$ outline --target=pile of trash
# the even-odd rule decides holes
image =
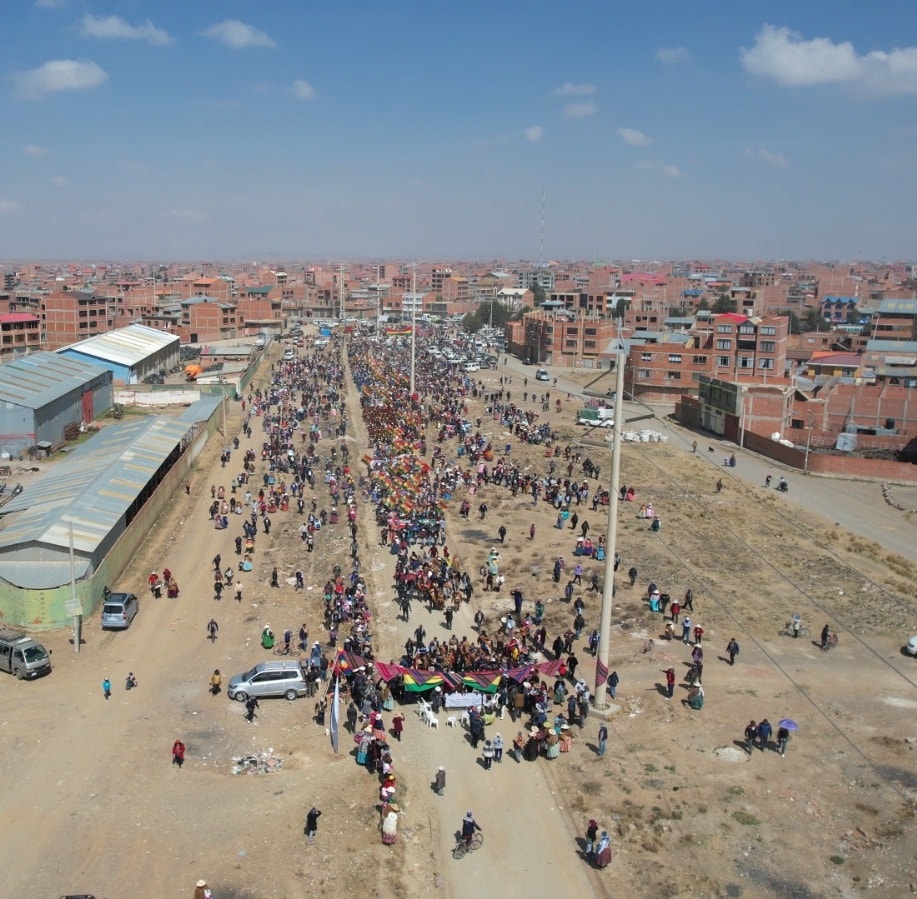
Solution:
[[[622,440],[629,442],[649,443],[664,442],[668,440],[667,436],[656,431],[648,429],[644,429],[639,431],[626,431],[622,432]]]
[[[273,755],[273,749],[269,749],[256,755],[233,758],[232,774],[263,774],[276,772],[283,768],[283,758]]]

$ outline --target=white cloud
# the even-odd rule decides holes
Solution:
[[[759,148],[755,149],[748,149],[744,152],[747,157],[767,164],[776,168],[786,168],[789,164],[787,159],[783,154],[771,152],[764,148]]]
[[[47,155],[48,151],[47,149],[33,144],[28,144],[23,147],[22,150],[23,155],[30,157],[41,157]]]
[[[578,103],[573,103],[567,104],[564,108],[564,115],[568,118],[582,118],[594,115],[596,111],[596,107],[593,101],[589,100]]]
[[[691,59],[689,51],[683,46],[665,47],[658,49],[655,55],[657,60],[663,63],[670,64],[687,63]]]
[[[741,50],[742,65],[749,74],[772,80],[783,86],[808,86],[830,84],[846,84],[874,94],[893,95],[917,93],[917,47],[896,48],[889,51],[874,51],[860,56],[851,42],[835,43],[830,38],[817,38],[806,40],[788,28],[765,25],[756,37],[754,47]]]
[[[654,171],[659,172],[667,177],[674,178],[682,177],[682,173],[677,166],[670,164],[665,164],[658,161],[650,160],[641,160],[636,165],[637,169],[648,171]]]
[[[59,187],[69,187],[69,181],[64,177],[59,175],[52,178],[52,185]]]
[[[535,125],[524,129],[523,131],[523,135],[526,140],[533,143],[541,141],[544,135],[544,129],[540,126]]]
[[[235,19],[230,19],[214,25],[203,32],[203,36],[216,40],[231,48],[238,49],[249,47],[263,47],[272,48],[276,46],[274,40],[268,35],[252,26]]]
[[[12,213],[19,209],[19,202],[0,199],[0,214]]]
[[[562,86],[556,89],[552,93],[553,96],[588,96],[594,94],[596,90],[596,86],[588,83],[577,84],[569,82],[565,82]]]
[[[99,66],[90,60],[52,60],[38,68],[14,75],[14,95],[24,99],[39,99],[50,93],[69,90],[80,90],[97,87],[104,83],[108,77],[107,73]]]
[[[296,79],[292,84],[291,89],[294,97],[298,99],[310,101],[316,99],[316,92],[313,86],[304,80],[300,79]]]
[[[618,135],[627,143],[634,146],[646,146],[652,143],[652,140],[644,133],[640,130],[628,128],[619,128],[617,131]]]
[[[70,0],[35,0],[34,4],[36,8],[51,9],[63,8]]]
[[[146,19],[142,25],[132,25],[117,16],[97,17],[87,13],[83,18],[80,28],[80,33],[85,37],[108,39],[141,40],[155,46],[167,46],[173,43],[172,37],[165,31],[154,26],[150,20]]]

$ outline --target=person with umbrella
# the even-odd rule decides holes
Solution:
[[[781,719],[778,724],[777,739],[777,749],[781,757],[785,757],[787,746],[790,736],[791,731],[798,730],[798,725],[791,719]]]

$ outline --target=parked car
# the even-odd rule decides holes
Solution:
[[[131,625],[139,610],[139,600],[133,593],[117,592],[112,592],[105,597],[101,616],[101,628],[106,629],[127,629]]]
[[[535,378],[539,381],[550,381],[551,377],[548,371],[543,368],[539,368],[536,373]]]
[[[917,657],[917,635],[910,637],[905,647],[905,652],[912,656]]]
[[[228,683],[227,694],[230,699],[244,702],[250,697],[262,698],[267,697],[283,697],[292,701],[308,692],[306,673],[302,663],[294,660],[265,661],[257,664],[247,672],[233,676]]]

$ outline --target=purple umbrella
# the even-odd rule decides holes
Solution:
[[[779,720],[779,727],[784,728],[790,731],[795,731],[799,729],[797,723],[791,719],[785,718]]]

